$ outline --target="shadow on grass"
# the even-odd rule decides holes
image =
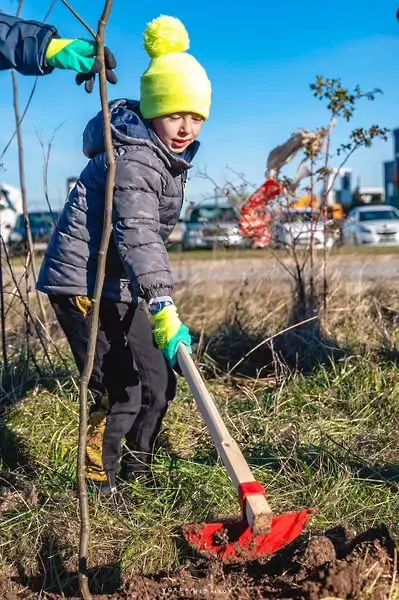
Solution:
[[[58,593],[64,597],[79,596],[78,571],[69,571],[64,563],[76,553],[74,549],[65,547],[65,543],[61,543],[55,535],[44,537],[37,559],[37,571],[33,576],[25,568],[22,561],[17,560],[18,582],[36,594],[47,593]],[[88,569],[87,573],[89,585],[91,592],[101,594],[112,594],[118,590],[122,583],[120,566],[117,562],[96,568],[95,567]]]
[[[209,376],[230,372],[236,375],[247,377],[262,378],[274,375],[285,367],[289,370],[310,374],[322,365],[326,365],[349,356],[354,352],[349,348],[341,348],[334,340],[323,335],[318,327],[313,327],[311,323],[305,323],[277,336],[265,344],[266,340],[272,336],[266,333],[253,332],[243,329],[235,324],[225,325],[204,341],[205,351],[210,364],[205,364]]]
[[[383,485],[397,492],[399,491],[399,464],[387,464],[385,465],[364,465],[354,469],[354,475],[360,479],[365,480],[370,484]]]
[[[335,452],[323,445],[309,445],[289,444],[285,443],[280,446],[274,446],[262,444],[252,448],[247,448],[244,454],[251,467],[265,467],[274,471],[288,470],[300,472],[305,465],[307,469],[321,470],[331,473],[335,471],[338,473],[342,467],[349,469],[353,477],[364,481],[368,484],[382,485],[399,492],[399,464],[390,463],[383,465],[369,464],[363,459],[343,450]]]
[[[369,485],[385,486],[395,491],[399,491],[399,464],[389,463],[382,465],[369,463],[364,459],[344,450],[335,452],[325,445],[303,445],[293,442],[285,442],[279,445],[259,444],[255,446],[246,448],[242,451],[251,469],[264,468],[277,472],[282,471],[293,474],[311,470],[317,471],[321,470],[327,473],[339,473],[343,467],[347,470],[349,469],[353,477],[362,480]],[[190,458],[190,462],[201,465],[213,466],[220,462],[216,450],[211,447],[207,453],[201,451]],[[178,457],[174,457],[174,461],[178,461]]]
[[[3,485],[0,480],[0,485],[7,486],[8,479],[11,485],[18,489],[18,485],[14,485],[13,476],[17,471],[21,482],[35,479],[35,469],[31,462],[29,454],[29,440],[23,440],[10,427],[7,422],[7,412],[25,399],[27,394],[37,388],[38,385],[49,392],[55,394],[59,391],[58,382],[70,380],[70,372],[64,368],[60,369],[55,373],[43,368],[40,377],[37,371],[27,369],[24,363],[10,365],[7,372],[1,371],[0,422],[0,463],[3,471],[0,475],[3,479]],[[40,410],[40,402],[37,409]]]
[[[205,365],[206,373],[211,377],[215,375],[222,374],[233,369],[234,374],[249,377],[267,376],[274,372],[274,367],[275,359],[272,349],[266,344],[262,343],[267,336],[249,330],[239,323],[232,323],[223,325],[209,337],[204,339],[203,345],[208,360],[205,361]],[[250,355],[242,360],[249,352]],[[234,368],[237,363],[241,363],[235,368]],[[259,346],[256,350],[253,349]]]
[[[390,363],[399,366],[399,348],[380,347],[377,351],[377,355],[380,360],[384,362]]]
[[[203,342],[204,352],[209,359],[208,372],[218,374],[230,371],[237,375],[252,377],[264,377],[276,373],[284,367],[292,371],[299,371],[306,374],[310,374],[321,365],[325,365],[352,354],[352,349],[340,347],[334,339],[326,335],[323,330],[317,310],[304,307],[301,301],[297,300],[292,307],[285,326],[277,334],[264,331],[257,331],[246,325],[245,319],[224,324]]]
[[[61,363],[61,361],[51,367],[45,363],[41,365],[35,363],[34,359],[29,359],[29,361],[22,351],[15,359],[11,360],[6,370],[0,362],[0,416],[8,407],[16,405],[26,397],[28,393],[39,387],[53,393],[58,390],[58,382],[70,380],[71,376],[71,371],[67,363]]]
[[[20,439],[6,424],[5,421],[0,419],[0,460],[2,467],[8,471],[13,472],[20,468],[25,469],[29,467],[29,459],[27,451]]]

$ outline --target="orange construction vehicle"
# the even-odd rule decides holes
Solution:
[[[281,212],[283,204],[278,202],[278,198],[284,199],[284,207],[289,208],[311,208],[320,210],[320,216],[336,221],[341,221],[344,217],[343,207],[338,204],[330,206],[321,206],[321,201],[317,196],[305,195],[296,200],[296,191],[301,180],[310,175],[310,171],[307,165],[308,157],[304,158],[299,165],[295,179],[288,186],[279,181],[278,176],[280,169],[294,158],[297,153],[311,143],[318,144],[323,143],[323,131],[313,132],[302,130],[298,133],[294,134],[283,144],[270,152],[267,163],[266,180],[248,199],[241,208],[239,227],[242,234],[250,240],[254,247],[266,247],[270,245],[271,239],[271,225],[274,211]],[[271,203],[276,199],[275,208]]]

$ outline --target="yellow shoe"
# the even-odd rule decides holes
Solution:
[[[98,482],[107,482],[107,476],[105,472],[104,473],[102,452],[103,448],[103,439],[106,423],[107,410],[103,409],[99,409],[91,414],[89,418],[89,422],[87,434],[86,451],[86,477],[91,480]]]

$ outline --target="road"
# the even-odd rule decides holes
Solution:
[[[189,260],[180,263],[172,261],[174,277],[177,282],[202,282],[206,281],[225,282],[241,280],[245,278],[250,279],[258,279],[263,278],[271,280],[289,281],[291,277],[287,270],[293,266],[291,261],[280,259],[269,258],[265,259],[243,259]],[[342,278],[348,281],[397,280],[399,281],[399,254],[385,254],[383,255],[370,255],[358,256],[354,255],[332,256],[328,259],[327,273],[329,277]],[[316,264],[321,265],[320,259]]]
[[[244,279],[265,279],[271,281],[289,282],[291,278],[287,270],[292,267],[292,262],[281,257],[275,258],[269,255],[265,258],[220,258],[212,259],[211,253],[208,258],[197,259],[188,255],[171,256],[172,270],[176,283],[196,283],[213,281],[218,282],[225,282],[240,281]],[[329,277],[356,282],[379,280],[399,281],[399,253],[373,254],[355,254],[334,255],[329,257],[327,271]],[[23,267],[18,263],[13,266],[15,276],[19,279],[23,273]],[[4,279],[6,283],[11,283],[7,266],[4,266]],[[317,265],[321,265],[321,261],[318,259]]]

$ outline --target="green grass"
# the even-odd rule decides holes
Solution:
[[[399,293],[395,287],[377,287],[371,283],[363,288],[343,287],[332,289],[327,312],[323,317],[323,334],[331,345],[338,344],[342,351],[341,358],[319,366],[307,375],[293,372],[277,361],[269,379],[213,377],[223,360],[231,366],[249,349],[287,326],[292,302],[286,291],[278,288],[271,290],[258,282],[230,287],[205,287],[178,291],[176,296],[181,316],[195,331],[204,333],[202,362],[208,383],[228,427],[250,463],[257,478],[267,487],[269,502],[276,513],[316,506],[320,508],[311,526],[314,532],[340,524],[361,531],[384,521],[394,535],[399,536],[399,446],[397,442],[399,399],[398,346],[399,336]],[[78,429],[77,391],[66,374],[68,365],[61,367],[65,377],[57,385],[34,372],[28,383],[21,349],[13,363],[11,388],[26,391],[26,399],[2,415],[0,462],[0,555],[0,568],[27,576],[46,573],[47,585],[51,584],[64,591],[77,567],[79,515],[75,473]],[[112,565],[119,565],[123,572],[156,572],[185,564],[193,554],[182,538],[181,527],[184,523],[208,521],[239,514],[238,498],[221,464],[186,383],[181,378],[177,398],[171,403],[158,444],[152,485],[134,484],[125,487],[121,506],[90,496],[91,533],[89,567],[109,569],[98,576],[98,592],[107,577],[116,577]],[[298,349],[304,345],[304,337],[286,339]],[[263,362],[263,354],[250,357],[256,367]]]
[[[273,386],[260,381],[240,380],[229,386],[221,380],[208,383],[231,432],[241,446],[257,477],[266,486],[271,507],[278,513],[317,505],[319,509],[311,527],[318,529],[342,524],[360,531],[383,521],[398,536],[399,495],[395,479],[399,481],[399,451],[397,440],[399,405],[399,374],[396,364],[378,361],[375,356],[355,356],[321,367],[310,376],[288,375]],[[132,483],[124,492],[124,505],[115,510],[112,504],[90,497],[91,528],[90,562],[93,567],[118,562],[125,571],[151,572],[183,564],[191,552],[182,542],[180,527],[183,523],[206,521],[239,513],[235,492],[215,452],[186,384],[181,382],[177,399],[173,402],[166,418],[154,469],[156,481],[152,487]],[[24,403],[10,410],[5,417],[6,428],[25,457],[25,465],[14,471],[16,492],[0,503],[0,559],[4,565],[21,562],[28,573],[38,571],[42,551],[51,547],[63,566],[53,567],[49,577],[58,578],[57,586],[65,586],[70,572],[76,569],[79,527],[75,474],[77,428],[78,424],[76,395],[65,383],[63,392],[56,395],[42,390],[30,394]],[[34,484],[38,497],[32,502],[26,492]],[[11,466],[5,457],[2,466],[2,475],[6,478]]]

